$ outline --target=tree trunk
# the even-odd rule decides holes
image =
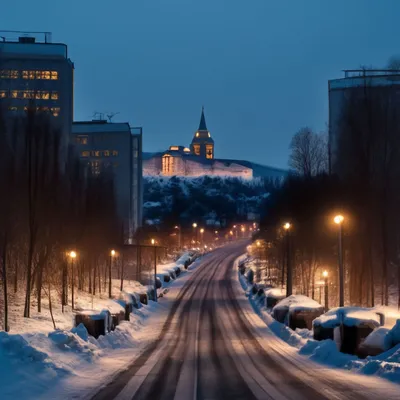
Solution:
[[[121,264],[121,278],[120,291],[124,290],[123,289],[124,275],[124,260],[122,255],[120,260]]]
[[[7,271],[7,234],[4,235],[4,236],[2,256],[3,266],[2,270],[3,274],[2,275],[3,285],[4,307],[4,329],[7,333],[9,331],[8,320],[8,292]]]

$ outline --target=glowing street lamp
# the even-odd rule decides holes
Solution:
[[[344,280],[343,245],[343,226],[344,218],[341,214],[334,216],[334,223],[338,225],[338,254],[339,276],[339,306],[342,307],[344,306]]]
[[[110,252],[109,269],[109,277],[108,287],[109,297],[111,300],[112,294],[112,272],[113,260],[116,255],[116,252],[113,248]]]
[[[324,282],[325,286],[324,288],[325,306],[325,312],[329,311],[328,310],[328,271],[324,270],[322,274],[324,278]]]
[[[155,240],[153,237],[151,240],[151,244],[154,245],[155,245]]]
[[[193,228],[197,228],[197,223],[193,223],[192,226]]]
[[[290,256],[290,230],[292,226],[291,223],[287,222],[282,225],[286,232],[286,246],[287,274],[286,291],[286,295],[287,297],[291,295],[292,295],[292,268]],[[283,278],[282,281],[283,283]]]
[[[74,261],[77,256],[77,253],[74,251],[70,251],[68,254],[71,260],[71,294],[72,308],[74,311],[74,296],[75,278],[74,265]]]

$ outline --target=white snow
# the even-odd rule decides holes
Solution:
[[[377,327],[371,335],[367,337],[365,342],[374,345],[383,345],[385,350],[389,344],[394,347],[377,356],[360,359],[358,357],[340,352],[335,341],[331,340],[316,341],[312,339],[312,332],[304,329],[293,331],[283,324],[273,319],[268,311],[249,291],[250,286],[247,282],[246,277],[237,272],[239,284],[248,298],[253,309],[265,324],[265,336],[272,332],[280,339],[293,347],[297,353],[311,360],[328,366],[356,372],[365,375],[372,375],[384,378],[400,385],[400,317],[391,329],[387,326],[378,328],[380,320],[378,312],[385,314],[386,322],[392,323],[398,315],[397,311],[387,307],[377,307],[373,309],[363,309],[355,307],[344,307],[344,316],[346,323],[355,324],[365,321]],[[313,324],[319,324],[325,327],[334,327],[338,325],[338,307],[315,319]],[[296,307],[296,303],[288,299],[284,299],[274,307]],[[294,355],[282,345],[277,342],[276,347],[278,352],[282,354],[287,353],[292,361]],[[314,301],[310,301],[303,299],[305,307],[317,307]],[[295,359],[303,365],[307,371],[308,359],[301,360]],[[236,262],[236,267],[246,258],[242,256]],[[351,375],[351,379],[359,379]]]
[[[54,315],[58,329],[54,330],[49,316],[47,303],[43,302],[42,314],[32,311],[32,319],[14,318],[11,325],[12,330],[9,334],[0,330],[0,375],[1,399],[39,399],[47,400],[83,397],[89,397],[109,381],[115,373],[127,367],[140,353],[147,343],[157,338],[179,291],[191,274],[187,273],[170,285],[167,293],[157,303],[150,301],[148,305],[133,311],[130,316],[130,321],[123,321],[115,330],[104,336],[100,336],[97,340],[87,334],[86,328],[82,324],[73,329],[73,314],[68,306],[63,314],[57,302],[53,302]],[[92,296],[84,292],[76,291],[76,305],[86,313],[98,313],[105,309],[111,312],[125,311],[117,300],[109,300],[104,292],[99,296]],[[134,281],[124,281],[124,294],[142,291],[145,287]],[[120,280],[112,280],[114,294],[119,291]],[[22,316],[23,303],[15,305]],[[195,262],[188,269],[193,271],[199,263]]]
[[[279,288],[272,288],[265,291],[265,296],[277,299],[284,299],[286,296],[286,290]]]
[[[292,295],[286,298],[285,298],[278,303],[272,310],[280,310],[287,309],[291,312],[306,310],[318,310],[324,307],[314,300],[306,296],[302,295]]]
[[[392,346],[392,342],[391,338],[389,334],[390,330],[388,328],[382,327],[377,327],[372,333],[368,335],[366,339],[364,340],[363,345],[364,346],[370,347],[383,350],[381,352],[389,350]]]

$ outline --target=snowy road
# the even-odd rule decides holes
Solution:
[[[298,355],[295,350],[274,336],[255,313],[239,288],[232,269],[235,258],[244,252],[244,245],[232,245],[218,250],[204,258],[201,265],[191,276],[179,294],[171,310],[158,341],[150,346],[128,369],[116,377],[114,381],[94,396],[93,400],[114,399],[122,400],[131,399],[273,399],[400,399],[400,387],[377,378],[367,377],[325,367],[314,363]]]

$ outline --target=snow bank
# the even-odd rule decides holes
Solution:
[[[340,352],[335,341],[331,340],[316,341],[311,338],[312,332],[305,329],[298,329],[294,332],[285,325],[273,319],[265,306],[260,304],[248,290],[249,286],[245,276],[238,272],[237,276],[240,284],[255,311],[275,335],[288,344],[296,348],[300,354],[316,362],[333,367],[354,371],[366,375],[378,376],[400,384],[400,317],[395,323],[390,321],[398,316],[397,311],[390,308],[377,307],[373,309],[364,309],[355,307],[335,308],[315,319],[312,325],[320,325],[326,328],[336,328],[339,324],[339,312],[343,313],[346,323],[355,325],[366,322],[377,327],[363,342],[372,346],[383,345],[385,350],[397,343],[396,346],[374,357],[368,357],[362,360],[353,355],[345,354]],[[277,304],[278,309],[296,309],[297,305],[303,305],[304,309],[312,310],[321,307],[318,303],[304,296],[291,296]],[[392,327],[379,327],[380,317],[377,312],[385,314],[386,323],[392,323]],[[298,297],[299,302],[291,300]],[[239,265],[238,259],[235,267]]]
[[[306,296],[302,295],[292,295],[280,301],[272,310],[283,310],[287,309],[291,312],[317,310],[323,308],[323,306],[314,300]]]
[[[266,298],[267,297],[269,297],[277,299],[284,299],[286,296],[286,290],[278,288],[272,288],[265,291]]]

